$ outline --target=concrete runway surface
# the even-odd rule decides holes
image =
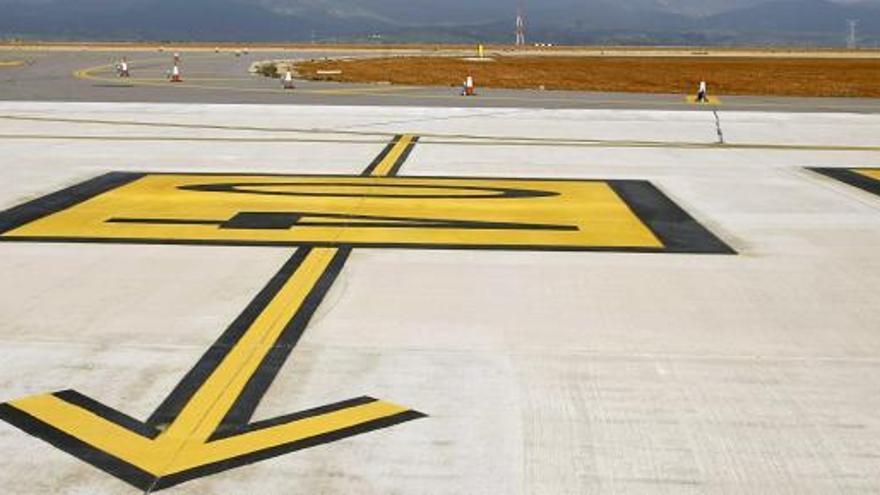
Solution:
[[[880,284],[880,115],[798,107],[793,100],[772,100],[786,111],[725,104],[714,114],[677,104],[639,109],[540,108],[540,103],[490,104],[488,99],[413,99],[347,86],[306,84],[301,92],[282,94],[270,82],[246,77],[223,84],[248,91],[179,89],[163,86],[102,87],[104,54],[74,53],[0,71],[20,71],[0,93],[0,170],[0,448],[0,482],[7,493],[133,494],[137,493],[580,494],[847,494],[880,492],[880,318],[876,294]],[[192,79],[212,77],[213,54],[187,62]],[[78,78],[43,81],[47,66],[60,75],[85,70]],[[589,95],[571,95],[573,107],[598,106]],[[440,95],[444,89],[415,89],[416,94]],[[133,68],[161,73],[163,63]],[[227,104],[236,101],[301,105]]]
[[[279,81],[247,74],[251,62],[276,59],[305,59],[326,57],[396,55],[395,51],[380,52],[334,51],[323,50],[288,52],[250,52],[237,57],[228,52],[215,53],[211,51],[181,52],[184,83],[171,85],[165,77],[172,64],[172,52],[72,51],[29,51],[0,49],[0,60],[29,62],[23,66],[0,67],[0,100],[69,101],[171,102],[396,106],[425,106],[483,108],[562,108],[691,110],[704,111],[719,108],[727,110],[799,112],[843,112],[880,113],[880,100],[863,98],[786,98],[718,95],[722,104],[705,107],[688,103],[682,94],[669,95],[480,89],[478,98],[463,98],[458,95],[458,87],[419,87],[311,82],[300,82],[297,91],[281,90]],[[124,56],[130,58],[132,78],[127,80],[117,79],[111,63]],[[453,80],[464,79],[465,74],[453,76]]]

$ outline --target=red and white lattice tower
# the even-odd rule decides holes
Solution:
[[[516,37],[515,46],[525,46],[525,29],[524,14],[523,3],[521,0],[518,5],[517,11],[516,24]]]

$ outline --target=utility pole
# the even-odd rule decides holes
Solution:
[[[857,20],[848,20],[849,30],[849,34],[847,44],[848,49],[854,49],[857,47],[856,28],[859,21]]]
[[[515,46],[525,46],[525,30],[524,13],[523,2],[524,1],[520,0],[518,4],[516,20],[516,37]]]

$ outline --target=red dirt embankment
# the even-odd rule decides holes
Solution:
[[[880,60],[845,58],[687,57],[540,57],[501,56],[492,61],[475,62],[460,58],[424,56],[342,60],[321,60],[302,62],[295,67],[304,78],[354,82],[389,82],[395,84],[429,86],[458,86],[467,74],[473,75],[480,87],[523,89],[574,90],[587,91],[660,93],[694,93],[699,80],[705,78],[713,94],[733,95],[880,97]],[[317,71],[343,71],[337,75],[318,75]]]

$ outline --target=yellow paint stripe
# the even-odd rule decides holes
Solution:
[[[91,68],[80,69],[73,72],[73,77],[80,79],[103,81],[110,81],[115,79],[94,76],[92,73],[103,69],[109,69],[114,66],[111,64],[102,64],[102,65],[90,67]]]
[[[154,440],[143,437],[76,405],[49,394],[34,396],[10,402],[11,406],[110,455],[123,460],[158,477],[359,425],[407,411],[405,407],[383,401],[376,401],[235,436],[209,443],[208,441],[284,330],[305,302],[306,298],[329,268],[338,252],[339,248],[313,248],[212,374],[200,387],[171,425]],[[388,173],[413,137],[404,135],[377,167],[374,176]]]
[[[132,432],[88,411],[49,394],[45,394],[21,399],[8,403],[14,407],[96,448],[113,456],[124,460],[148,472],[157,473],[163,462],[174,451],[168,450],[157,452],[153,441]]]
[[[359,425],[375,420],[395,415],[410,409],[384,401],[374,402],[313,417],[204,444],[194,443],[175,458],[173,465],[169,466],[164,474],[172,474],[203,465],[222,461],[246,453],[251,453]]]
[[[94,447],[156,476],[162,476],[362,424],[408,411],[406,407],[383,401],[378,401],[332,412],[213,442],[206,443],[286,326],[332,261],[338,248],[315,248],[311,252],[246,333],[168,429],[155,440],[147,439],[97,415],[49,394],[30,397],[11,402],[10,405]]]
[[[686,103],[695,104],[722,105],[721,98],[714,96],[707,96],[707,103],[701,103],[697,101],[697,95],[688,95],[685,98]]]
[[[162,475],[169,474],[251,452],[337,430],[406,411],[406,408],[382,401],[343,410],[207,444],[207,441],[217,428],[288,324],[302,306],[307,296],[330,266],[334,258],[339,252],[339,248],[313,248],[300,265],[214,372],[191,399],[177,418],[157,440],[176,450],[173,461],[162,468]],[[379,176],[388,174],[405,149],[414,140],[412,135],[404,135],[377,166],[372,175]],[[167,449],[159,449],[163,454]]]
[[[409,145],[413,142],[414,136],[412,135],[403,135],[392,148],[388,154],[384,158],[376,167],[371,174],[373,176],[388,176],[391,172],[395,164]]]
[[[0,61],[0,67],[18,67],[22,66],[26,64],[26,61],[22,60],[15,60],[11,61]]]
[[[133,85],[167,85],[167,79],[156,79],[155,81],[141,80],[134,78],[120,79],[115,74],[115,66],[112,64],[103,64],[85,68],[78,69],[72,72],[73,77],[78,79],[89,80],[104,82],[112,82],[127,81]],[[154,57],[129,61],[129,65],[131,69],[146,63],[167,62],[171,66],[170,56]],[[195,56],[191,54],[187,58],[211,58],[211,55],[200,54]],[[100,76],[95,73],[106,71],[109,76]]]
[[[368,87],[342,88],[326,89],[309,89],[299,90],[300,93],[334,95],[332,94],[345,95],[371,94],[398,91],[404,91],[422,89],[417,87],[389,85],[390,86]]]
[[[315,248],[306,257],[293,275],[285,284],[208,379],[191,399],[175,420],[159,438],[159,442],[179,444],[184,440],[203,443],[213,434],[265,357],[290,321],[302,305],[306,297],[327,269],[338,252],[338,248]]]
[[[134,85],[140,82],[149,82],[162,83],[163,87],[168,82],[168,78],[163,77],[149,78],[134,78],[136,77],[123,78],[113,77],[104,79],[108,82],[116,82]],[[185,81],[248,81],[248,78],[223,78],[197,77],[187,76]]]
[[[108,82],[118,82],[123,81],[130,85],[151,86],[168,86],[168,80],[164,78],[133,78],[121,79],[112,74],[113,64],[104,64],[74,71],[73,76],[78,79]],[[248,80],[248,78],[226,78],[188,77],[184,74],[185,85],[176,85],[172,87],[247,92],[270,93],[290,93],[286,90],[266,88],[248,88],[224,86],[212,86],[195,83],[202,81],[210,82],[215,81],[235,81]],[[382,87],[347,88],[319,89],[302,89],[296,92],[299,93],[329,95],[347,95],[372,94],[395,91],[404,91],[419,88],[403,86],[384,86]],[[151,62],[166,59],[137,60],[138,63]],[[108,71],[109,76],[102,76],[95,73]]]
[[[880,181],[880,168],[861,168],[857,169],[853,169],[853,171],[859,174],[870,178],[876,180]]]

